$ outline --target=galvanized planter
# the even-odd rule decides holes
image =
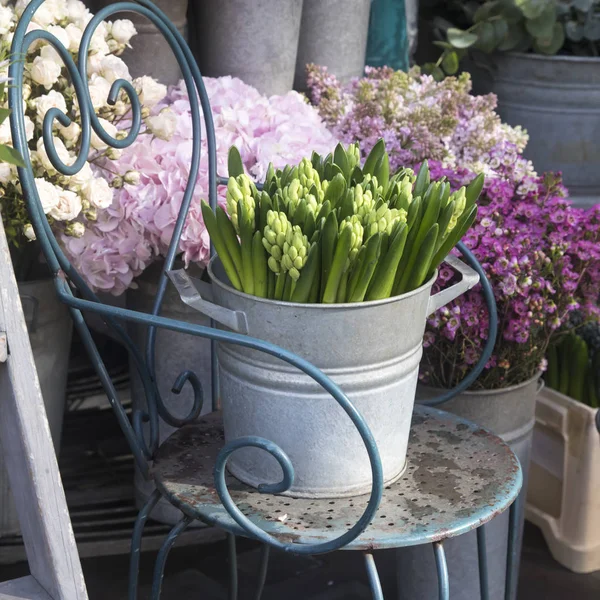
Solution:
[[[209,340],[195,336],[188,336],[160,328],[157,332],[156,353],[156,378],[159,392],[174,415],[181,418],[186,417],[193,405],[193,394],[190,386],[184,386],[180,394],[176,395],[171,392],[173,384],[180,373],[187,369],[193,369],[200,379],[204,394],[203,415],[211,411],[211,348]],[[158,280],[162,267],[162,263],[155,263],[136,279],[137,289],[129,288],[127,296],[127,308],[150,314],[156,297]],[[207,317],[182,304],[175,290],[170,285],[166,291],[162,306],[161,315],[166,317],[206,326],[211,326]],[[181,512],[162,497],[151,516],[155,519],[172,525],[181,519]],[[138,506],[142,507],[155,489],[154,483],[145,479],[137,468],[134,477],[135,498]],[[146,396],[137,370],[131,361],[130,370],[132,403],[134,408],[146,407]],[[128,329],[133,340],[139,348],[144,348],[147,334],[147,326],[136,324],[129,324]],[[167,424],[159,416],[159,440],[161,444],[177,429]]]
[[[306,90],[306,64],[313,63],[326,66],[330,72],[343,82],[362,75],[364,70],[371,0],[304,0],[294,83],[295,90]],[[334,41],[331,32],[335,32]]]
[[[398,297],[378,301],[347,304],[295,304],[262,299],[239,292],[230,287],[218,259],[213,259],[208,268],[214,304],[201,299],[199,309],[242,332],[280,346],[306,359],[329,375],[343,390],[366,421],[377,443],[383,466],[384,482],[391,483],[400,477],[404,468],[426,317],[433,312],[477,283],[478,275],[456,258],[448,258],[463,275],[461,282],[433,296],[429,294],[436,275],[418,289]],[[294,483],[287,493],[296,497],[339,497],[368,493],[371,488],[371,468],[363,442],[341,407],[309,377],[271,356],[239,346],[220,344],[218,350],[220,388],[226,441],[248,436],[258,436],[274,442],[289,456],[295,471]],[[281,480],[281,469],[272,456],[254,448],[246,448],[234,453],[228,464],[231,474],[253,487]]]
[[[133,78],[148,75],[165,84],[170,85],[178,83],[181,78],[181,72],[177,60],[168,43],[156,27],[144,17],[132,12],[116,16],[116,18],[126,18],[133,21],[138,34],[131,40],[132,49],[126,49],[122,57],[128,66]],[[153,0],[154,4],[163,11],[183,36],[187,37],[187,18],[188,0]],[[94,13],[108,5],[116,3],[120,0],[88,0],[87,4],[91,7]]]
[[[302,14],[302,0],[205,0],[193,3],[192,43],[203,75],[214,77],[228,75],[240,78],[246,83],[255,87],[264,95],[283,94],[291,90],[293,84]]]
[[[439,407],[449,411],[491,430],[504,440],[518,457],[523,470],[523,488],[522,495],[526,493],[535,417],[536,398],[540,388],[539,375],[519,385],[503,389],[465,392]],[[471,600],[479,597],[479,588],[477,542],[475,531],[465,535],[445,541],[450,576],[451,596],[454,600]],[[433,556],[430,557],[426,547],[397,549],[398,564],[397,577],[400,594],[414,600],[428,600],[437,594],[437,583],[426,576],[429,566],[434,567]],[[508,513],[504,513],[486,525],[487,531],[486,537],[490,600],[503,600],[505,591],[505,574],[508,533]],[[443,390],[418,385],[417,392],[417,403],[439,395]],[[524,501],[519,506],[520,533],[516,548],[520,555],[522,529],[524,521]]]
[[[469,68],[473,74],[476,93],[494,92],[498,97],[498,111],[502,119],[511,125],[521,125],[529,132],[530,140],[524,155],[531,160],[539,173],[546,171],[562,171],[565,183],[574,201],[581,205],[590,205],[600,201],[600,148],[597,141],[600,136],[600,59],[591,57],[557,56],[552,57],[533,54],[503,53],[490,58],[490,69]]]
[[[68,367],[72,333],[72,322],[67,307],[58,300],[52,279],[41,280],[19,283],[19,290],[29,334],[30,341],[55,451],[59,451],[65,405]],[[8,476],[0,453],[0,537],[17,534],[20,532],[19,521],[9,485]]]

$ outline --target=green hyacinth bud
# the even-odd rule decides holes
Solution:
[[[350,173],[360,162],[360,152],[359,145],[356,143],[349,145],[346,149],[347,156],[350,167]]]
[[[306,262],[308,254],[309,244],[308,238],[302,232],[299,226],[295,226],[287,229],[285,240],[283,247],[283,255],[280,262],[282,271],[287,271],[294,280],[297,280],[300,274],[300,270]]]
[[[364,229],[360,217],[356,215],[349,216],[340,224],[339,233],[342,233],[343,229],[350,228],[352,232],[351,239],[351,246],[349,256],[350,260],[354,260],[362,246],[364,234]]]
[[[269,268],[276,273],[281,272],[281,260],[285,257],[284,246],[288,234],[292,228],[284,212],[268,211],[267,216],[267,222],[263,234],[263,245],[270,255],[268,262]]]
[[[455,201],[455,205],[453,214],[448,225],[447,232],[452,231],[455,227],[466,206],[466,191],[464,186],[459,189],[450,196],[449,202]]]
[[[238,210],[238,203],[242,202],[246,213],[251,223],[254,228],[255,216],[255,204],[254,193],[255,189],[254,185],[247,175],[243,174],[236,178],[230,177],[228,181],[226,197],[227,205],[227,211],[237,233],[239,233]]]

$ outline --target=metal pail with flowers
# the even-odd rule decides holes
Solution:
[[[463,276],[460,282],[436,294],[430,295],[437,272],[419,288],[399,296],[367,302],[338,304],[304,304],[263,299],[238,291],[231,286],[218,257],[213,258],[207,270],[213,285],[195,282],[202,290],[201,294],[184,271],[173,271],[171,276],[184,301],[230,329],[276,344],[311,362],[338,384],[364,418],[374,437],[383,463],[384,483],[389,484],[401,476],[404,468],[426,317],[476,284],[480,276],[455,257],[449,256],[446,261]],[[219,377],[226,441],[248,436],[258,436],[274,442],[288,455],[294,467],[294,483],[286,493],[296,497],[340,497],[370,492],[371,486],[371,469],[364,443],[342,408],[311,378],[279,359],[242,346],[222,343],[218,346]],[[255,448],[242,448],[229,457],[228,468],[235,477],[251,486],[280,481],[281,469],[272,455]]]

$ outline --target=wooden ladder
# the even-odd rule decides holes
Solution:
[[[4,229],[0,217],[0,436],[10,483],[16,505],[31,575],[22,578],[0,583],[0,600],[87,600],[87,593],[45,410]]]

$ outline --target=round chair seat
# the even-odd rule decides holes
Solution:
[[[403,547],[437,541],[456,536],[478,527],[509,507],[516,498],[522,485],[521,469],[517,458],[506,444],[486,430],[451,414],[417,405],[414,411],[405,473],[397,482],[386,487],[376,516],[366,530],[345,549],[364,550]],[[186,515],[240,536],[248,535],[228,514],[220,502],[213,480],[213,468],[217,454],[224,444],[221,413],[212,413],[197,423],[181,428],[163,443],[158,452],[154,465],[154,478],[159,491]],[[369,495],[338,499],[304,499],[263,494],[228,475],[228,487],[233,500],[244,514],[259,527],[283,542],[313,544],[338,537],[356,523],[367,505]]]

